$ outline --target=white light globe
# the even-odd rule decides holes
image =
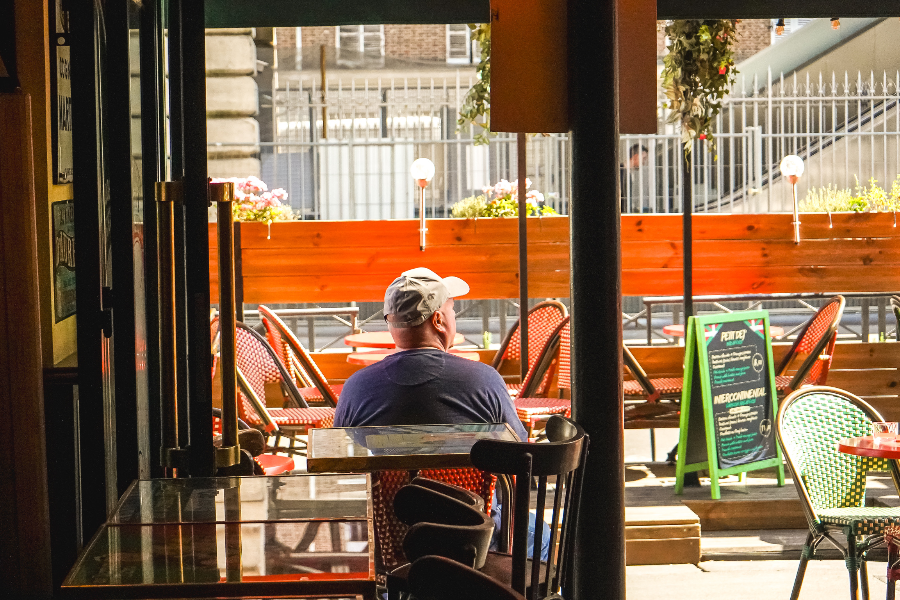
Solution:
[[[780,169],[783,176],[790,177],[800,177],[804,171],[804,164],[803,159],[796,155],[787,155],[782,160],[780,164]]]
[[[412,163],[410,170],[411,175],[414,180],[430,182],[434,175],[435,169],[433,162],[426,158],[419,158]]]

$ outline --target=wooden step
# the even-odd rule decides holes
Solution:
[[[684,504],[668,506],[625,507],[626,565],[679,564],[697,564],[700,560],[700,533],[701,527],[699,517]]]

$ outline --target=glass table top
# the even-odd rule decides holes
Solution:
[[[367,480],[364,474],[348,475],[297,475],[269,477],[198,478],[137,480],[129,488],[109,521],[109,525],[185,523],[256,522],[298,520],[367,518]]]
[[[63,584],[63,588],[85,597],[114,597],[125,588],[154,587],[146,597],[171,597],[179,592],[191,597],[228,597],[233,590],[238,595],[270,592],[276,596],[285,591],[304,596],[309,590],[324,593],[329,589],[351,592],[358,587],[357,593],[366,593],[368,586],[374,587],[374,566],[370,550],[371,532],[367,519],[351,520],[216,524],[211,523],[104,526],[88,547]]]
[[[469,455],[471,448],[479,439],[490,439],[508,441],[520,441],[506,423],[496,424],[475,423],[471,424],[377,426],[344,428],[314,429],[310,432],[307,467],[310,472],[361,472],[385,469],[419,469],[443,467],[461,467],[470,466]]]

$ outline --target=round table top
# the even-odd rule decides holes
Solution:
[[[900,436],[892,436],[876,438],[871,436],[844,439],[838,441],[838,450],[843,453],[859,456],[892,459],[900,459]]]
[[[371,365],[400,350],[395,349],[388,350],[379,350],[364,352],[356,352],[348,354],[347,362],[351,364],[366,365]],[[475,351],[468,351],[464,350],[450,349],[450,353],[469,360],[479,361],[480,357],[479,353]]]
[[[663,327],[662,331],[667,335],[675,337],[684,337],[685,333],[685,329],[684,324],[671,324]],[[784,329],[778,326],[770,325],[769,332],[771,337],[779,337],[784,335]]]
[[[389,331],[378,331],[376,332],[364,332],[352,334],[345,336],[344,341],[345,345],[353,347],[382,348],[387,349],[391,349],[395,348],[395,344]],[[462,343],[466,340],[462,334],[457,333],[454,339],[454,346]]]

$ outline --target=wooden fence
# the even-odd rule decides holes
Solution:
[[[403,270],[424,265],[441,274],[455,274],[471,284],[471,299],[518,298],[518,236],[516,219],[429,219],[426,251],[418,248],[418,221],[301,221],[272,224],[271,229],[260,223],[240,223],[241,271],[238,275],[245,303],[278,303],[379,301],[387,284]],[[794,245],[790,214],[694,215],[694,294],[796,293],[805,292],[871,292],[900,290],[900,228],[896,227],[893,213],[835,214],[830,225],[827,214],[801,214],[801,244]],[[682,294],[682,223],[680,215],[626,215],[622,217],[622,295],[678,295]],[[569,217],[529,218],[529,296],[536,298],[569,296]],[[219,296],[214,224],[210,224],[210,280],[213,302]],[[593,261],[610,260],[599,254]]]

